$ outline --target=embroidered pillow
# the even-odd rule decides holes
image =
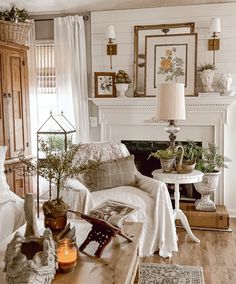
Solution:
[[[135,177],[134,173],[135,171],[134,156],[132,155],[123,158],[119,158],[115,160],[111,160],[106,162],[101,163],[97,168],[89,170],[88,172],[81,174],[79,178],[82,183],[91,191],[96,191],[116,187],[124,185],[135,185]]]

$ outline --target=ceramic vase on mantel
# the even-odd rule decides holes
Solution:
[[[129,84],[127,83],[118,83],[120,84],[115,84],[117,93],[117,97],[123,98],[127,98],[126,97],[125,95],[129,87]]]
[[[204,69],[204,70],[200,72],[200,77],[202,84],[203,88],[203,92],[207,93],[210,92],[214,92],[214,88],[213,90],[212,84],[214,79],[214,70],[208,69]]]
[[[217,189],[219,180],[220,172],[216,172],[212,173],[204,173],[204,175],[202,181],[198,183],[194,183],[195,188],[201,195],[201,199],[196,200],[195,204],[196,210],[203,211],[216,211],[216,206],[214,202],[210,199],[210,197],[216,190]]]

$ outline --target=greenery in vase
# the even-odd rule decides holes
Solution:
[[[21,10],[17,8],[13,5],[10,10],[8,10],[0,11],[0,19],[2,20],[14,22],[25,22],[29,19],[29,15],[27,11],[24,9]]]
[[[197,143],[191,140],[187,140],[187,142],[183,145],[184,151],[184,159],[189,160],[194,160],[192,159],[196,158],[196,160],[200,159],[202,155],[202,147],[198,145],[197,144]]]
[[[70,145],[68,151],[53,151],[51,147],[45,142],[41,140],[40,147],[44,154],[44,158],[37,161],[35,160],[30,160],[26,159],[23,152],[19,152],[19,160],[25,164],[27,169],[27,172],[32,175],[38,174],[40,176],[49,181],[50,186],[52,182],[56,187],[56,203],[61,205],[60,191],[64,189],[71,189],[67,184],[68,178],[72,178],[78,174],[86,171],[97,166],[99,161],[91,161],[87,164],[81,165],[79,160],[75,161],[75,157],[79,149],[80,145]]]
[[[205,64],[200,65],[199,69],[198,67],[198,71],[203,72],[201,71],[208,70],[215,70],[216,68],[216,66],[215,65],[210,63],[207,63]]]
[[[152,157],[159,159],[172,159],[176,157],[176,154],[174,150],[170,148],[166,148],[168,149],[161,150],[157,150],[157,151],[150,154],[148,158],[148,160],[151,156]]]
[[[130,78],[126,72],[122,70],[118,70],[120,71],[116,74],[115,81],[116,84],[125,84],[125,83],[129,84],[131,83],[131,79]]]
[[[202,171],[204,173],[211,173],[216,172],[221,168],[228,168],[227,162],[228,162],[232,161],[228,158],[224,156],[219,154],[219,148],[216,144],[212,143],[208,143],[208,148],[202,148],[202,151],[198,151],[202,153],[200,154],[202,155],[198,156],[195,169]]]

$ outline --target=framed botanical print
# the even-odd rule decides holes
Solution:
[[[96,72],[94,73],[95,81],[95,97],[99,98],[103,98],[116,97],[115,78],[116,73],[114,72]]]
[[[183,83],[185,86],[185,96],[191,96],[195,95],[196,73],[197,35],[196,33],[192,33],[188,34],[182,34],[158,35],[145,36],[146,65],[145,66],[145,87],[146,93],[150,96],[155,96],[157,92],[157,88],[158,84],[172,82]]]

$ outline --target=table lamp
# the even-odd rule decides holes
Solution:
[[[176,120],[186,120],[185,105],[185,99],[184,84],[178,83],[166,83],[158,85],[157,101],[156,108],[157,111],[156,116],[157,120],[164,121],[168,121],[169,125],[164,130],[171,135],[169,135],[170,143],[170,147],[173,148],[175,147],[176,133],[178,133],[180,129],[176,124]]]

